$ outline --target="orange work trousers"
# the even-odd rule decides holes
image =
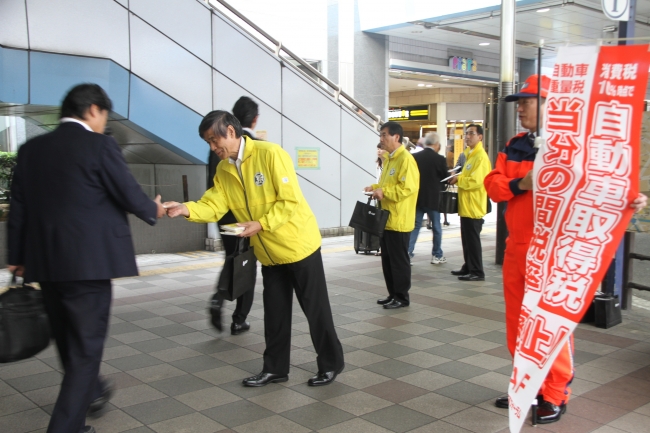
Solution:
[[[506,325],[507,343],[511,356],[515,354],[520,313],[525,291],[526,256],[529,244],[525,243],[515,243],[508,239],[503,264],[503,279],[506,314]],[[566,404],[570,398],[571,392],[570,385],[574,377],[573,354],[573,335],[571,335],[565,346],[564,346],[551,367],[540,390],[544,400],[557,405]]]

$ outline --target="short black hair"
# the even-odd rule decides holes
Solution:
[[[226,111],[220,110],[216,110],[207,114],[200,123],[198,132],[201,138],[204,138],[205,132],[211,129],[216,136],[223,138],[227,137],[228,126],[232,126],[235,131],[236,138],[240,138],[242,134],[242,127],[238,119],[232,114]]]
[[[242,127],[251,128],[254,120],[259,114],[259,108],[257,103],[247,96],[243,96],[238,99],[233,107],[232,112],[234,116],[238,119]]]
[[[399,141],[402,142],[403,138],[403,130],[402,126],[398,123],[393,121],[390,121],[385,123],[381,126],[380,131],[384,129],[388,129],[388,131],[389,135],[393,136],[394,135],[399,135]]]
[[[112,102],[102,87],[96,84],[86,83],[73,87],[66,95],[61,106],[60,118],[68,117],[72,117],[80,119],[84,119],[86,112],[90,109],[91,105],[96,105],[102,110],[112,111]]]
[[[482,135],[483,135],[484,131],[482,126],[477,124],[472,123],[472,124],[467,125],[466,130],[470,128],[471,127],[475,127],[476,129],[477,134]]]

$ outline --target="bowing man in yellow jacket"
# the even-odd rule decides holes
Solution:
[[[310,386],[326,385],[332,382],[344,367],[343,351],[335,330],[327,290],[320,248],[321,238],[316,219],[301,191],[291,157],[279,145],[243,137],[241,123],[231,114],[224,111],[214,111],[205,116],[199,127],[199,133],[221,160],[217,167],[214,185],[199,201],[183,203],[169,202],[164,204],[170,217],[185,216],[189,221],[203,223],[218,221],[228,210],[232,211],[240,226],[246,228],[239,236],[249,237],[255,254],[262,265],[265,336],[266,346],[262,373],[243,380],[245,386],[263,386],[272,382],[283,382],[289,379],[290,349],[293,288],[309,324],[311,336],[317,354],[318,374],[307,381]]]
[[[461,222],[461,238],[465,263],[460,270],[450,272],[462,281],[484,281],[485,277],[482,261],[482,249],[480,237],[483,223],[483,218],[487,212],[488,199],[484,184],[484,179],[491,170],[491,164],[482,144],[483,134],[482,125],[470,124],[466,129],[466,135],[465,139],[467,146],[465,153],[466,161],[460,174],[451,180],[450,184],[458,184],[458,205]]]
[[[380,142],[383,150],[388,151],[388,156],[383,165],[382,175],[378,183],[365,188],[366,192],[373,192],[372,197],[380,200],[382,208],[389,211],[390,215],[383,236],[380,241],[382,268],[389,296],[376,302],[387,309],[394,309],[408,306],[410,302],[408,292],[411,286],[411,271],[408,250],[410,235],[414,227],[416,205],[419,187],[419,172],[417,164],[411,154],[402,146],[403,129],[397,122],[388,122],[381,126],[380,135]]]

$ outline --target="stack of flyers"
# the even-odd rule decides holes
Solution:
[[[225,225],[221,225],[220,227],[223,231],[222,230],[221,234],[230,235],[237,235],[241,233],[245,230],[245,227],[242,227],[235,224],[227,224]]]

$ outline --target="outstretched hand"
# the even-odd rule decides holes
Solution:
[[[643,193],[639,193],[637,197],[629,206],[635,210],[635,212],[638,212],[647,206],[648,197],[644,194]]]
[[[172,218],[179,216],[190,217],[190,212],[186,205],[176,202],[166,202],[161,205],[166,209],[167,215]]]
[[[248,222],[237,223],[237,226],[245,227],[245,230],[239,234],[239,237],[249,237],[253,236],[259,232],[263,229],[260,222],[256,221],[250,221]]]
[[[166,210],[163,206],[161,202],[161,195],[159,194],[155,197],[154,202],[156,203],[157,207],[157,218],[159,219],[163,217],[166,213]]]

